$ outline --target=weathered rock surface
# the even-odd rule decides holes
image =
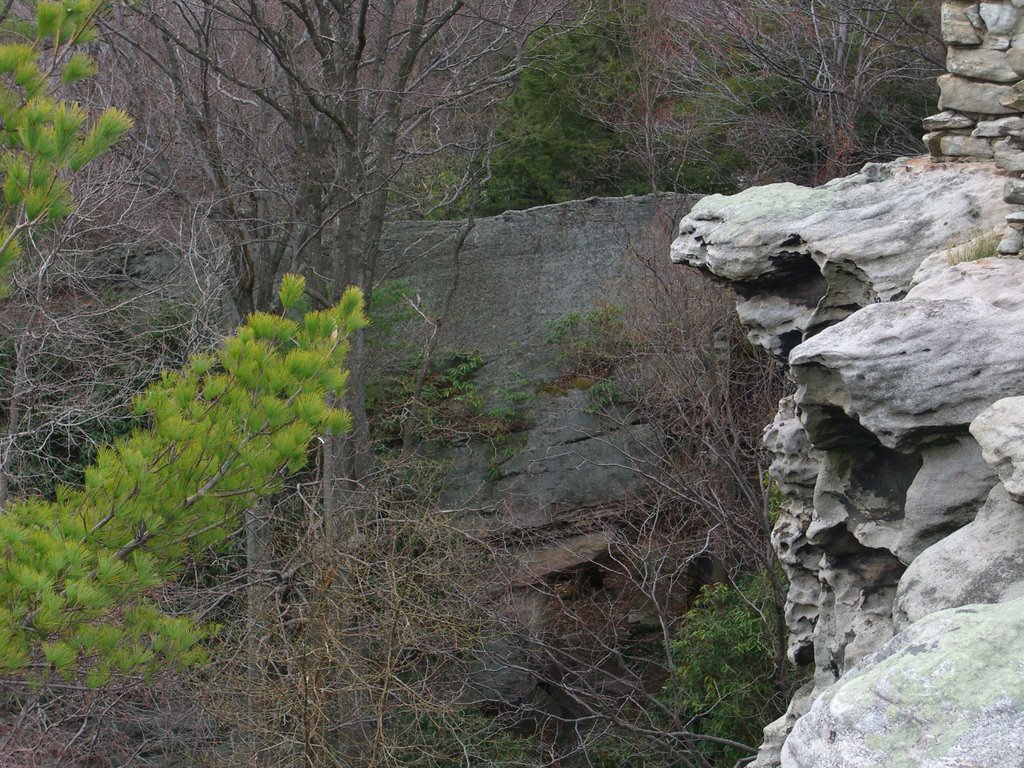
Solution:
[[[996,603],[1024,596],[1024,507],[1011,499],[1002,486],[996,486],[973,522],[958,530],[927,549],[911,563],[900,582],[893,610],[895,627],[904,627],[936,611],[977,603]]]
[[[903,301],[866,307],[845,321],[830,328],[795,349],[790,360],[799,387],[797,399],[803,411],[804,422],[815,446],[825,447],[844,440],[857,426],[867,430],[885,447],[905,451],[927,438],[961,433],[979,413],[996,400],[1024,391],[1024,358],[1019,351],[1024,342],[1024,313],[1004,310],[980,298],[932,299],[908,298]]]
[[[534,408],[534,424],[510,441],[497,455],[493,446],[484,440],[443,451],[444,458],[451,462],[450,483],[445,502],[448,507],[478,510],[467,516],[467,527],[498,532],[546,528],[558,523],[567,524],[591,508],[619,500],[639,487],[643,479],[639,469],[657,448],[657,436],[647,424],[626,422],[614,424],[594,413],[588,393],[574,389],[563,396],[539,395]]]
[[[1005,52],[983,48],[961,48],[951,47],[948,51],[946,64],[948,72],[968,78],[991,80],[997,82],[1013,82],[1019,79],[1019,76],[1009,63]]]
[[[771,469],[772,475],[789,502],[780,511],[780,517],[772,532],[772,543],[789,580],[790,586],[785,615],[788,632],[788,655],[792,662],[805,665],[813,655],[815,623],[819,613],[820,584],[817,572],[824,552],[807,539],[807,530],[813,516],[813,494],[820,468],[821,456],[813,448],[797,415],[793,397],[781,401],[775,421],[766,428],[764,443],[774,457]]]
[[[977,442],[968,436],[961,436],[950,441],[929,443],[920,449],[922,464],[906,493],[903,518],[900,524],[894,527],[895,546],[893,550],[902,562],[909,564],[927,548],[972,521],[991,490],[997,481],[997,477],[983,459]]]
[[[1002,201],[1004,180],[985,164],[943,165],[920,159],[867,167],[861,173],[812,189],[786,183],[751,189],[731,197],[712,195],[698,202],[680,225],[680,233],[672,248],[672,260],[694,266],[734,284],[743,299],[738,310],[752,340],[782,357],[804,339],[866,305],[901,297],[910,287],[912,277],[926,255],[948,248],[953,237],[1000,226],[1009,209]]]
[[[825,191],[764,188],[728,199],[713,197],[699,203],[682,223],[672,256],[732,283],[739,293],[738,313],[751,338],[787,358],[798,391],[782,403],[775,423],[766,431],[765,444],[776,457],[770,471],[788,497],[772,539],[791,583],[786,612],[790,659],[813,669],[810,686],[794,699],[786,715],[768,728],[757,766],[777,766],[783,741],[796,722],[785,764],[795,766],[898,765],[958,765],[872,753],[873,735],[861,751],[809,737],[840,715],[821,715],[821,695],[904,628],[939,611],[976,602],[1002,603],[1024,594],[1024,507],[1011,497],[1004,484],[1024,499],[1023,399],[1024,376],[1024,260],[976,257],[992,250],[992,233],[1009,212],[1000,199],[1004,178],[989,164],[941,167],[905,161],[881,170],[874,168]],[[966,193],[943,198],[943,216],[904,211],[905,189],[942,177]],[[914,242],[899,241],[890,226],[914,230]],[[869,205],[861,195],[871,188],[895,197],[875,196]],[[757,220],[758,201],[766,201],[765,220]]]
[[[953,110],[970,113],[990,115],[1013,115],[1017,110],[1005,102],[1013,103],[1014,93],[1011,86],[992,83],[982,83],[948,73],[938,78],[940,91],[939,106],[940,110]]]
[[[586,312],[602,301],[614,301],[628,281],[643,269],[636,248],[665,238],[678,219],[696,199],[691,196],[664,194],[622,198],[597,198],[516,211],[476,220],[459,255],[457,271],[452,254],[464,221],[394,223],[383,233],[381,276],[406,278],[431,310],[438,310],[457,273],[458,285],[443,331],[443,346],[460,350],[479,349],[486,362],[479,379],[488,385],[508,386],[523,378],[532,383],[550,380],[558,354],[546,341],[549,324],[573,312]]]
[[[594,414],[591,399],[583,390],[546,387],[563,373],[558,349],[547,342],[551,323],[574,313],[585,314],[596,307],[623,302],[630,282],[644,269],[635,249],[668,240],[674,223],[693,201],[682,195],[653,195],[644,197],[582,200],[476,220],[455,260],[455,249],[466,222],[411,222],[389,226],[382,242],[382,276],[406,279],[430,313],[443,306],[450,287],[458,281],[441,334],[438,354],[475,352],[484,362],[473,380],[487,407],[510,407],[510,396],[523,396],[522,417],[514,420],[517,431],[494,440],[468,437],[456,427],[448,444],[421,448],[444,468],[444,507],[462,511],[457,524],[506,548],[513,560],[502,600],[524,631],[523,648],[505,640],[488,645],[489,663],[471,676],[477,697],[511,703],[528,701],[539,710],[553,705],[550,692],[533,672],[541,662],[525,650],[531,635],[549,632],[553,613],[550,582],[606,558],[615,531],[594,524],[594,509],[614,507],[644,482],[635,465],[656,441],[653,428],[632,418],[606,419]],[[409,349],[397,349],[396,358],[405,359]],[[624,614],[634,607],[623,599]]]
[[[983,458],[995,471],[1010,497],[1017,503],[1024,503],[1024,397],[1014,397],[1000,400],[978,416],[971,425],[971,433],[981,446]]]
[[[1016,768],[1024,751],[1024,689],[1019,682],[1024,661],[1024,599],[1002,606],[975,606],[935,613],[911,626],[850,672],[841,681],[817,698],[807,715],[797,722],[782,751],[782,768],[952,768],[957,767]]]
[[[941,31],[944,42],[956,45],[977,45],[982,42],[984,30],[984,23],[978,11],[977,3],[966,0],[955,0],[943,3],[941,10]]]

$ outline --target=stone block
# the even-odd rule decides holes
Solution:
[[[1017,205],[1024,205],[1024,179],[1014,178],[1008,180],[1004,188],[1004,193],[1003,200],[1007,203]]]
[[[1024,76],[1024,39],[1019,39],[1015,38],[1013,45],[1005,54],[1007,64],[1016,72],[1018,76]]]
[[[1008,130],[1024,127],[1024,121],[1017,117],[1007,117],[995,120],[979,121],[971,134],[973,137],[994,138],[1009,135],[1008,133],[1004,133],[1004,128]]]
[[[941,24],[942,36],[945,43],[953,45],[979,45],[982,41],[981,18],[978,11],[978,4],[961,0],[953,0],[942,3],[941,14]]]
[[[1004,139],[995,143],[993,150],[994,158],[997,166],[1008,173],[1024,173],[1024,150],[1019,149],[1010,139]]]
[[[1002,35],[986,35],[980,47],[1000,51],[1007,51],[1013,44],[1013,37]]]
[[[974,128],[976,121],[972,118],[965,115],[950,111],[945,111],[938,114],[927,117],[922,122],[922,126],[926,131],[953,130]]]
[[[930,155],[934,157],[942,157],[942,152],[940,142],[942,137],[947,133],[940,131],[934,131],[926,134],[922,137],[922,141],[926,147]]]
[[[1009,228],[1004,236],[1000,241],[997,247],[998,253],[1002,255],[1015,255],[1019,253],[1024,246],[1024,236],[1021,231],[1014,228]]]
[[[973,114],[990,115],[1010,115],[1022,110],[1003,104],[1004,99],[1015,105],[1018,101],[1011,86],[972,81],[955,75],[947,74],[938,78],[940,92],[939,107],[943,110],[954,110]]]
[[[970,78],[995,82],[1010,83],[1017,81],[1020,77],[1007,60],[1007,51],[984,48],[967,48],[949,47],[947,54],[947,69],[950,73]]]
[[[981,2],[979,6],[979,13],[990,35],[1012,35],[1016,29],[1018,13],[1013,6],[1001,3]]]
[[[1014,85],[1009,87],[1008,93],[1000,97],[1000,101],[1003,106],[1018,111],[1024,111],[1024,82],[1019,82]]]
[[[1024,134],[1024,118],[1016,117],[1004,118],[998,121],[1000,126],[1000,135],[1017,137]]]
[[[963,157],[988,159],[993,157],[992,143],[989,139],[970,136],[963,136],[955,134],[946,134],[939,141],[940,152],[943,156],[959,158]]]

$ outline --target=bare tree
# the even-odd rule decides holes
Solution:
[[[691,75],[679,79],[689,91],[706,94],[706,104],[723,119],[732,114],[732,125],[742,136],[758,132],[757,121],[768,119],[767,130],[779,130],[782,141],[803,112],[805,125],[795,148],[811,153],[810,180],[819,183],[852,171],[858,163],[918,151],[918,125],[923,115],[913,111],[928,109],[933,99],[919,97],[932,89],[932,77],[942,69],[943,50],[938,35],[938,3],[922,0],[900,0],[780,2],[773,0],[732,0],[714,5],[679,0],[673,13],[684,23],[677,28],[694,54],[686,63]],[[788,99],[793,106],[783,107],[775,120],[771,116]]]
[[[208,201],[210,213],[221,223],[232,254],[231,292],[240,312],[268,305],[275,277],[283,267],[309,275],[315,300],[325,302],[343,285],[356,284],[370,295],[376,282],[380,235],[400,196],[393,182],[419,158],[433,157],[452,143],[451,125],[486,127],[479,118],[519,70],[525,41],[532,31],[558,14],[552,4],[495,0],[479,4],[452,0],[270,3],[233,0],[155,1],[142,6],[146,25],[134,33],[137,54],[150,57],[154,77],[166,84],[167,108],[189,140],[190,155],[198,159],[201,176],[179,180],[184,193]],[[348,405],[354,416],[353,434],[343,442],[325,444],[324,503],[334,524],[341,524],[343,507],[356,507],[370,467],[370,443],[364,403],[364,344],[361,338],[354,343]],[[463,130],[455,136],[459,141],[479,143],[479,138]],[[155,125],[150,143],[166,142]],[[470,109],[476,114],[472,123],[464,115]]]

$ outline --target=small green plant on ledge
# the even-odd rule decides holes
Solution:
[[[951,241],[947,249],[947,263],[951,266],[997,256],[997,250],[1000,239],[999,233],[994,231],[969,234]]]
[[[598,307],[586,313],[573,312],[548,324],[547,343],[558,351],[564,371],[558,382],[576,382],[606,378],[612,371],[621,355],[626,339],[626,327],[623,308],[617,305],[611,304]]]
[[[418,441],[441,443],[459,443],[474,439],[496,439],[527,429],[530,425],[529,409],[536,397],[525,383],[495,389],[497,403],[489,407],[475,377],[485,362],[477,350],[453,352],[439,356],[430,368],[420,394],[420,415],[415,429]],[[374,432],[383,447],[392,447],[402,440],[403,421],[407,415],[407,406],[414,394],[419,358],[412,358],[387,379],[373,382],[368,386],[368,398]]]

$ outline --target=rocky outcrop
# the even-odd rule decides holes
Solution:
[[[381,243],[381,278],[405,278],[432,313],[441,308],[450,285],[458,283],[442,331],[442,346],[456,350],[479,349],[486,363],[479,376],[482,384],[507,387],[523,380],[533,384],[550,380],[557,372],[557,350],[546,342],[550,325],[573,312],[586,312],[598,304],[620,301],[630,280],[643,270],[642,255],[670,239],[673,226],[696,200],[696,196],[665,193],[623,198],[596,198],[538,207],[475,220],[455,256],[466,221],[400,222],[387,227]]]
[[[784,768],[950,768],[957,766],[984,766],[988,768],[1019,766],[1024,749],[1024,692],[1020,685],[1020,664],[1024,654],[1024,599],[997,606],[972,606],[933,613],[905,630],[866,659],[815,700],[808,714],[798,721],[782,752],[781,763]]]
[[[885,165],[868,165],[861,173],[812,189],[786,183],[753,188],[730,197],[715,195],[700,200],[684,220],[672,249],[672,260],[696,266],[733,284],[742,298],[737,310],[752,340],[783,358],[799,342],[869,304],[902,298],[911,288],[913,276],[927,256],[938,253],[944,258],[956,244],[1001,227],[1010,208],[1002,200],[1002,179],[994,175],[994,166],[940,164],[922,158]]]
[[[641,479],[625,458],[643,456],[655,438],[645,424],[613,423],[596,415],[586,391],[548,386],[563,372],[558,348],[547,342],[553,325],[570,315],[621,302],[644,265],[638,256],[657,242],[668,242],[675,222],[695,200],[685,195],[664,194],[622,198],[597,198],[535,208],[477,220],[468,229],[463,221],[396,223],[387,230],[382,244],[383,274],[406,281],[429,312],[444,305],[450,285],[457,284],[443,325],[439,354],[473,352],[484,361],[473,381],[488,407],[508,408],[508,398],[517,396],[529,402],[515,432],[496,447],[491,439],[455,439],[435,452],[447,465],[445,507],[472,510],[468,526],[519,538],[543,529],[550,534],[541,546],[559,548],[558,526],[568,526],[579,512],[614,501],[635,490]]]
[[[752,340],[786,360],[796,389],[765,433],[765,444],[775,457],[771,472],[788,499],[772,538],[791,585],[786,609],[790,660],[812,670],[809,684],[795,698],[786,716],[769,727],[757,766],[973,765],[1018,766],[1020,754],[1004,746],[1024,741],[1024,724],[1016,700],[1007,704],[994,683],[1024,662],[1020,643],[991,643],[992,666],[956,656],[966,648],[958,638],[1000,627],[1004,610],[1009,627],[1024,607],[1003,608],[1024,593],[1024,360],[1024,260],[964,255],[954,233],[998,228],[1008,211],[1002,198],[1004,173],[990,163],[954,164],[919,158],[876,167],[814,191],[777,185],[701,200],[681,223],[672,257],[732,284],[739,295],[738,313]],[[993,682],[991,700],[955,688],[974,678]],[[953,614],[962,630],[943,611],[980,603],[998,604],[973,625],[976,609]],[[922,718],[913,714],[922,697],[933,697]],[[931,680],[940,668],[951,677]],[[995,734],[1004,741],[983,746]]]

